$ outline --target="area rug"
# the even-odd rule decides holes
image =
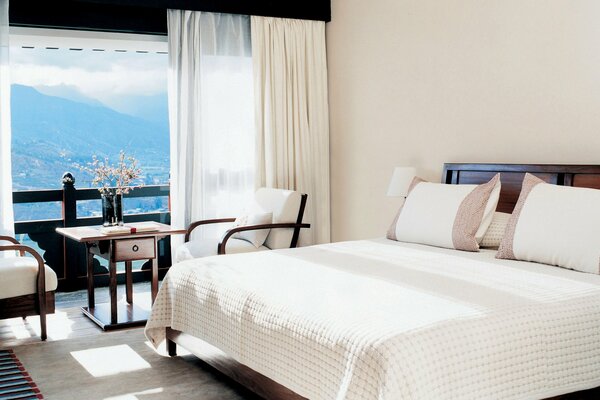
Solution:
[[[95,336],[18,346],[12,350],[21,361],[47,400],[69,400],[74,399],[101,400],[124,400],[187,399],[222,400],[258,399],[252,394],[217,372],[192,355],[172,358],[156,352],[149,344],[143,334],[143,329],[135,329],[126,331],[101,333]]]
[[[0,350],[0,400],[21,400],[44,399],[38,388],[12,350]]]

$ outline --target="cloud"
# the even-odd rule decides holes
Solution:
[[[140,53],[96,52],[89,50],[79,51],[61,50],[11,48],[11,82],[31,86],[55,86],[62,85],[75,86],[85,95],[98,100],[108,105],[114,102],[121,96],[150,96],[166,92],[167,84],[167,55],[161,54]]]

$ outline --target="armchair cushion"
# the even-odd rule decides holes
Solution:
[[[15,297],[33,294],[37,292],[37,281],[38,265],[36,259],[29,257],[11,257],[9,258],[0,258],[0,299],[10,298]],[[45,271],[46,291],[54,291],[57,287],[57,274],[49,267],[45,265]]]
[[[273,216],[273,223],[295,223],[297,220],[302,198],[301,193],[294,191],[280,189],[266,188],[259,188],[255,194],[255,201],[264,211],[272,212]],[[291,228],[289,229],[272,229],[269,233],[264,245],[271,249],[276,249],[289,248],[295,230]]]
[[[255,225],[268,224],[272,223],[273,217],[271,212],[266,213],[261,213],[247,214],[236,219],[232,227]],[[234,234],[233,238],[245,240],[253,244],[257,248],[263,245],[268,235],[270,230],[266,229],[261,230],[245,231]]]
[[[220,238],[209,238],[207,239],[198,239],[185,243],[177,248],[176,253],[176,262],[179,262],[191,259],[210,256],[218,254],[218,246]],[[264,246],[256,247],[251,243],[245,240],[233,238],[231,238],[227,241],[226,248],[226,254],[242,253],[259,251],[270,250]]]

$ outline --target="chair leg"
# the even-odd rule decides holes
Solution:
[[[38,292],[39,315],[40,319],[41,333],[41,340],[44,341],[47,339],[46,320],[46,295],[45,291],[43,292]]]
[[[40,314],[41,335],[41,340],[44,341],[47,339],[46,317],[46,316],[45,312]]]

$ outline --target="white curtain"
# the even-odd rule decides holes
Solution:
[[[325,23],[320,21],[296,20],[253,16],[252,21],[252,50],[254,69],[255,97],[257,131],[256,171],[257,185],[297,190],[308,194],[305,222],[313,224],[311,230],[304,230],[300,239],[301,245],[330,242],[329,134],[326,51],[325,38]]]
[[[175,10],[168,10],[169,48],[169,103],[171,146],[171,191],[172,225],[185,228],[191,222],[199,219],[236,216],[252,201],[254,190],[254,102],[249,16]],[[219,234],[213,229],[197,229],[198,234],[202,236]],[[181,242],[181,238],[173,238],[174,249]]]
[[[9,69],[9,41],[8,0],[0,0],[0,234],[5,234],[12,235],[14,231],[14,221],[13,216],[12,193],[11,152],[10,84]]]

